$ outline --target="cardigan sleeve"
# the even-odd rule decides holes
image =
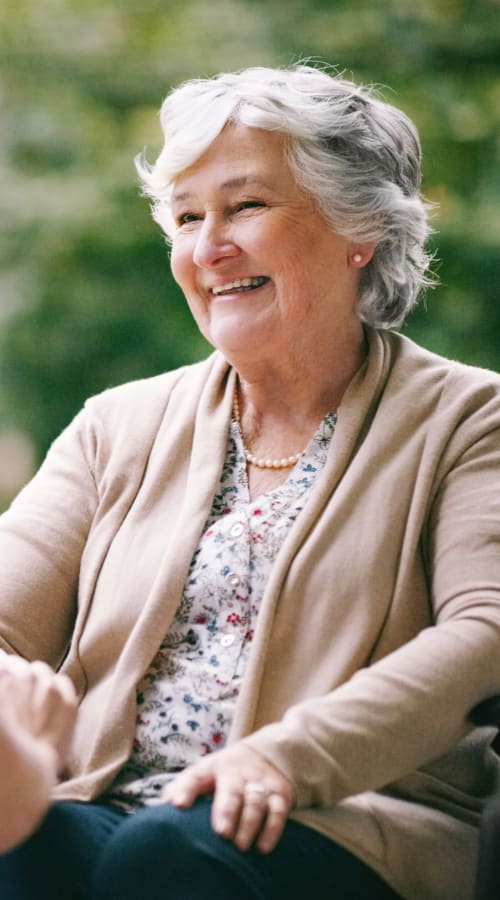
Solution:
[[[186,367],[111,388],[89,399],[80,413],[55,441],[39,471],[0,519],[0,647],[30,659],[43,659],[56,668],[66,655],[78,614],[82,628],[102,562],[138,491],[172,391],[183,377]],[[200,381],[205,381],[205,368],[199,365]]]
[[[0,647],[30,659],[40,658],[57,667],[65,656],[76,625],[83,628],[100,570],[108,550],[137,496],[172,395],[179,384],[180,395],[177,433],[185,422],[189,438],[190,418],[184,415],[184,407],[196,408],[199,393],[215,365],[215,385],[228,368],[226,362],[214,354],[207,361],[108,389],[88,400],[83,409],[54,443],[39,471],[0,519]]]
[[[440,456],[436,454],[436,468],[427,521],[420,540],[424,547],[433,624],[381,659],[355,673],[348,681],[324,696],[308,699],[290,707],[281,721],[266,725],[243,740],[275,764],[295,784],[298,806],[328,806],[364,791],[381,789],[444,756],[472,729],[467,716],[477,703],[500,690],[500,411],[498,397],[491,398],[459,423]]]
[[[97,504],[97,494],[93,471],[96,438],[87,412],[83,410],[53,444],[38,472],[0,519],[0,646],[9,652],[15,652],[29,659],[42,658],[54,667],[59,664],[67,648],[76,614],[78,578],[82,554]]]

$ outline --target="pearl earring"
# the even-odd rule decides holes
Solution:
[[[355,253],[352,258],[354,263],[358,264],[361,263],[363,258],[361,254],[359,253]]]

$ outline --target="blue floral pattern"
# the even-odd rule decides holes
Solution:
[[[106,799],[129,811],[158,799],[164,785],[177,773],[200,757],[221,748],[226,744],[237,699],[246,667],[261,601],[274,560],[293,523],[305,505],[315,480],[325,463],[336,422],[336,414],[328,413],[303,455],[280,486],[252,501],[249,497],[245,458],[239,425],[233,421],[229,429],[226,455],[219,486],[199,545],[193,557],[182,598],[171,626],[137,691],[136,737],[130,759],[106,794]]]

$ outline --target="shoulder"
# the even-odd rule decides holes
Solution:
[[[227,365],[219,353],[213,353],[207,358],[197,363],[192,364],[148,378],[133,381],[109,388],[91,397],[86,401],[84,409],[88,416],[108,423],[130,420],[137,426],[138,422],[164,415],[166,408],[173,398],[178,399],[181,405],[183,397],[197,392],[201,392],[206,381],[215,370],[223,371]]]
[[[98,463],[107,466],[110,459],[121,460],[124,465],[148,455],[160,432],[172,434],[194,419],[207,383],[223,381],[229,365],[217,351],[203,361],[152,377],[133,381],[111,388],[89,398],[82,409],[66,432],[82,446],[92,468]]]
[[[441,403],[461,404],[465,406],[476,403],[482,403],[500,398],[500,374],[489,369],[472,366],[456,360],[450,359],[429,350],[397,332],[380,332],[376,334],[391,359],[391,380],[406,384],[408,392],[416,396],[424,390],[430,391],[432,396]],[[420,396],[421,401],[425,402],[425,396]]]
[[[500,445],[500,375],[495,372],[449,359],[426,349],[397,332],[377,332],[372,338],[378,346],[378,351],[385,359],[385,375],[376,406],[379,426],[388,430],[392,440],[420,448],[419,453],[425,448],[448,469],[471,448],[484,448],[485,453]]]

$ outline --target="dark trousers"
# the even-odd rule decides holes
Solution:
[[[500,794],[487,804],[482,816],[480,835],[476,896],[476,900],[499,900],[500,896]]]
[[[110,806],[62,802],[54,805],[39,830],[21,846],[0,858],[0,897],[4,900],[285,900],[395,900],[397,895],[369,868],[345,850],[313,830],[290,820],[278,847],[266,856],[253,849],[243,854],[230,842],[215,835],[210,824],[210,801],[202,799],[191,810],[181,811],[169,805],[145,808],[129,816]]]

